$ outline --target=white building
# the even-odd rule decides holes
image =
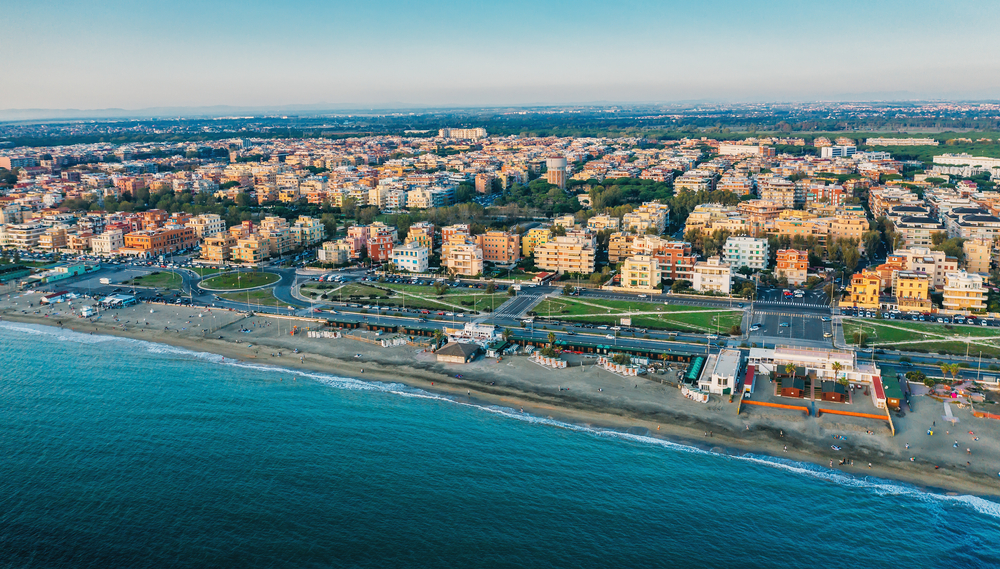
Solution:
[[[846,157],[850,157],[856,154],[857,150],[857,146],[830,146],[821,148],[821,158],[832,159],[830,158]]]
[[[727,395],[733,393],[737,383],[742,362],[742,353],[738,350],[723,349],[717,354],[713,354],[709,356],[698,384],[700,390],[720,395]]]
[[[724,261],[737,270],[743,267],[748,267],[755,270],[761,270],[767,268],[769,251],[767,239],[744,236],[730,236],[724,246]]]
[[[93,253],[99,255],[114,255],[120,248],[124,247],[123,230],[116,229],[107,231],[91,239],[91,245]]]
[[[705,261],[696,262],[692,270],[693,275],[692,288],[697,291],[704,292],[710,291],[728,295],[731,291],[731,266],[727,263],[722,262],[719,257],[712,257]]]
[[[199,239],[203,239],[216,236],[226,230],[225,220],[216,214],[201,214],[190,219],[184,226],[194,229],[195,233]]]
[[[425,273],[428,269],[429,250],[415,241],[410,243],[394,247],[392,253],[392,261],[396,269],[416,273]]]

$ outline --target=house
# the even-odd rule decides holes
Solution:
[[[892,409],[899,409],[901,400],[903,399],[903,391],[897,373],[894,368],[887,367],[882,370],[881,383],[883,393],[885,398],[886,406]]]
[[[478,345],[474,343],[456,342],[450,342],[435,352],[438,362],[464,364],[474,360],[480,349]]]
[[[718,354],[710,355],[698,384],[698,388],[707,392],[722,395],[729,395],[735,390],[743,355],[737,350],[722,349]]]
[[[805,387],[804,378],[797,376],[791,377],[785,377],[780,379],[780,395],[783,397],[791,397],[802,398],[805,394]]]
[[[847,397],[846,387],[842,384],[836,381],[825,380],[821,382],[821,386],[822,400],[836,402],[840,403],[844,402]]]

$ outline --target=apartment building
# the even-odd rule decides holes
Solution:
[[[290,227],[284,218],[269,216],[260,222],[257,232],[263,237],[266,237],[271,249],[269,254],[265,258],[276,255],[282,255],[293,250],[295,243]]]
[[[128,233],[124,237],[124,246],[118,250],[120,254],[146,258],[170,253],[191,247],[197,244],[198,240],[192,228],[179,226],[167,226],[163,228],[141,230]]]
[[[2,232],[0,232],[0,243],[3,247],[14,248],[23,250],[38,247],[41,236],[45,233],[46,228],[43,224],[36,222],[29,222],[18,224],[7,224],[2,227]]]
[[[476,141],[487,137],[487,131],[483,128],[470,128],[466,129],[454,128],[444,128],[439,130],[438,136],[441,138],[447,138]]]
[[[634,233],[616,232],[609,237],[608,249],[609,261],[615,263],[623,260],[633,255],[632,245],[637,237]]]
[[[634,211],[624,215],[622,219],[622,224],[625,231],[630,231],[636,233],[643,234],[649,231],[653,232],[658,235],[664,232],[669,216],[670,209],[668,205],[655,202],[647,202]]]
[[[443,264],[451,274],[471,277],[483,274],[483,256],[482,249],[474,242],[465,241],[461,236],[456,236],[449,242],[447,252],[442,252]]]
[[[429,251],[434,249],[434,241],[435,227],[433,223],[427,222],[418,222],[409,227],[404,244],[417,243],[421,246],[426,247]]]
[[[203,240],[209,237],[213,237],[226,231],[226,227],[225,220],[218,215],[214,214],[202,214],[192,218],[184,224],[193,229],[197,238]]]
[[[587,228],[595,232],[606,230],[618,231],[620,227],[620,219],[616,217],[612,217],[608,215],[596,215],[587,220]]]
[[[47,229],[39,238],[38,248],[50,251],[57,251],[67,247],[67,232],[65,226],[52,226]]]
[[[736,270],[745,267],[755,270],[761,270],[767,268],[769,258],[768,243],[767,239],[744,236],[729,236],[723,248],[725,262],[729,264]]]
[[[124,234],[122,230],[118,229],[110,229],[101,234],[96,236],[91,239],[91,247],[94,254],[103,256],[107,256],[117,254],[118,250],[124,246]]]
[[[631,292],[640,292],[651,293],[658,292],[657,286],[661,283],[661,274],[657,258],[647,255],[638,255],[626,259],[621,269],[620,280],[620,287]]]
[[[484,260],[490,262],[507,265],[515,263],[520,259],[521,245],[521,236],[516,233],[512,234],[500,231],[487,231],[487,232],[476,236],[476,242],[482,250]]]
[[[231,248],[231,258],[232,262],[254,265],[258,264],[271,256],[272,247],[269,236],[262,234],[255,234],[237,239],[236,246]]]
[[[878,273],[874,271],[863,271],[863,272],[852,275],[851,284],[846,294],[840,302],[840,307],[858,308],[870,310],[877,310],[880,305],[881,279]]]
[[[446,226],[441,228],[442,244],[449,241],[455,236],[471,236],[471,227],[467,224],[454,224],[456,225]]]
[[[731,291],[731,282],[732,278],[731,267],[728,263],[724,263],[717,255],[704,261],[696,262],[692,270],[693,275],[692,282],[692,288],[697,291],[704,292],[712,292],[724,294],[729,294]]]
[[[963,249],[966,265],[965,270],[969,273],[985,275],[989,275],[993,252],[993,241],[984,239],[971,239],[963,243]]]
[[[942,305],[945,310],[964,313],[986,311],[986,291],[984,287],[984,280],[982,276],[977,274],[970,274],[965,271],[947,272]]]
[[[548,242],[552,236],[552,232],[550,228],[546,227],[537,227],[529,230],[522,235],[522,256],[527,257],[532,256],[537,246]]]
[[[838,239],[854,239],[859,243],[863,243],[863,234],[869,230],[869,224],[866,218],[847,215],[839,215],[830,221],[829,226],[829,239],[833,240]]]
[[[771,221],[766,228],[767,233],[777,235],[785,235],[793,239],[797,236],[807,239],[813,236],[821,246],[826,244],[829,230],[829,225],[824,221],[812,219],[788,218],[790,219],[779,219]]]
[[[762,200],[773,202],[785,209],[791,209],[795,207],[796,203],[796,190],[794,182],[782,177],[781,176],[770,176],[758,178],[758,186],[760,194]]]
[[[545,243],[536,246],[534,253],[536,266],[545,271],[559,273],[574,273],[589,274],[594,272],[595,264],[595,250],[593,238],[589,238],[582,235],[569,235],[565,236],[558,236]]]
[[[808,252],[804,250],[788,249],[782,249],[777,252],[775,275],[778,278],[785,278],[789,285],[796,286],[804,284],[807,280],[808,264]]]
[[[406,271],[413,273],[426,273],[428,269],[429,249],[417,242],[411,242],[406,244],[395,246],[392,252],[392,262],[397,270]]]
[[[904,311],[912,311],[927,312],[933,307],[930,297],[931,277],[924,272],[904,271],[894,271],[892,278],[892,293],[896,300],[898,309]]]
[[[299,216],[290,228],[295,247],[302,248],[309,247],[321,242],[326,236],[326,230],[325,225],[320,220],[307,216]]]
[[[715,188],[720,191],[726,191],[741,196],[750,195],[753,190],[753,183],[751,179],[745,175],[735,174],[727,174],[722,176]]]
[[[350,243],[344,239],[341,240],[324,242],[321,248],[317,249],[317,259],[324,263],[338,265],[346,264],[351,258],[352,248]]]
[[[932,277],[932,286],[938,289],[943,288],[946,283],[948,273],[959,270],[957,258],[949,257],[942,251],[935,251],[925,247],[912,247],[914,248],[896,250],[892,255],[887,256],[886,264],[898,263],[902,265],[907,271],[923,272]]]
[[[720,221],[726,220],[733,216],[738,215],[736,208],[719,204],[699,204],[695,208],[688,216],[685,222],[685,233],[694,230],[701,232],[711,231],[713,224]]]
[[[217,264],[227,264],[232,258],[232,250],[237,244],[237,239],[233,236],[225,232],[221,232],[214,236],[206,237],[203,241],[201,251],[201,259],[207,262]]]

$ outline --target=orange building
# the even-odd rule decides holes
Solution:
[[[140,257],[149,257],[166,254],[191,247],[198,243],[197,236],[192,228],[186,227],[169,227],[162,229],[147,229],[130,232],[124,236],[125,246],[119,250],[122,254]]]
[[[785,277],[790,285],[798,285],[802,284],[806,281],[808,269],[808,252],[804,250],[786,249],[782,249],[777,252],[777,262],[775,274],[779,279]]]
[[[476,242],[483,252],[483,260],[496,263],[506,264],[515,263],[520,259],[521,239],[519,234],[510,234],[500,231],[490,231],[476,236]]]

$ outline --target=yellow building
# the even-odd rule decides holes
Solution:
[[[533,228],[525,233],[522,237],[522,253],[524,257],[531,256],[534,252],[535,248],[539,245],[547,242],[551,239],[552,233],[549,228]]]
[[[202,244],[201,256],[202,260],[213,263],[222,264],[229,262],[232,250],[237,242],[236,238],[224,232],[223,232],[214,237],[207,237]]]
[[[240,263],[257,264],[270,257],[271,253],[271,242],[268,237],[261,235],[256,235],[239,239],[236,246],[232,248],[231,253],[232,262]]]
[[[863,271],[865,272],[853,274],[849,291],[841,301],[840,306],[845,307],[875,310],[879,309],[879,301],[881,285],[881,279],[877,271]]]
[[[829,239],[836,239],[840,238],[847,239],[855,239],[862,244],[862,236],[870,228],[867,219],[850,216],[838,216],[829,224]]]
[[[992,242],[984,239],[971,239],[963,242],[963,247],[967,272],[984,275],[989,275],[992,252]]]
[[[893,274],[893,294],[896,298],[899,310],[906,311],[929,311],[932,305],[929,295],[931,277],[924,272],[896,271]]]
[[[971,311],[978,312],[984,311],[986,307],[985,301],[986,293],[983,283],[983,276],[976,274],[968,274],[965,270],[946,274],[947,283],[944,288],[943,303],[943,308],[950,311],[961,312],[967,312]]]
[[[660,284],[660,272],[658,260],[652,256],[638,255],[626,259],[621,270],[620,287],[632,292],[657,292],[656,286]]]
[[[454,275],[475,276],[482,274],[483,270],[483,252],[481,247],[473,241],[466,243],[464,236],[453,236],[442,253],[442,260],[449,273]]]
[[[535,248],[535,265],[545,271],[560,273],[576,273],[589,274],[594,272],[595,262],[595,253],[593,240],[580,236],[572,235],[556,237],[550,241],[539,245]]]

